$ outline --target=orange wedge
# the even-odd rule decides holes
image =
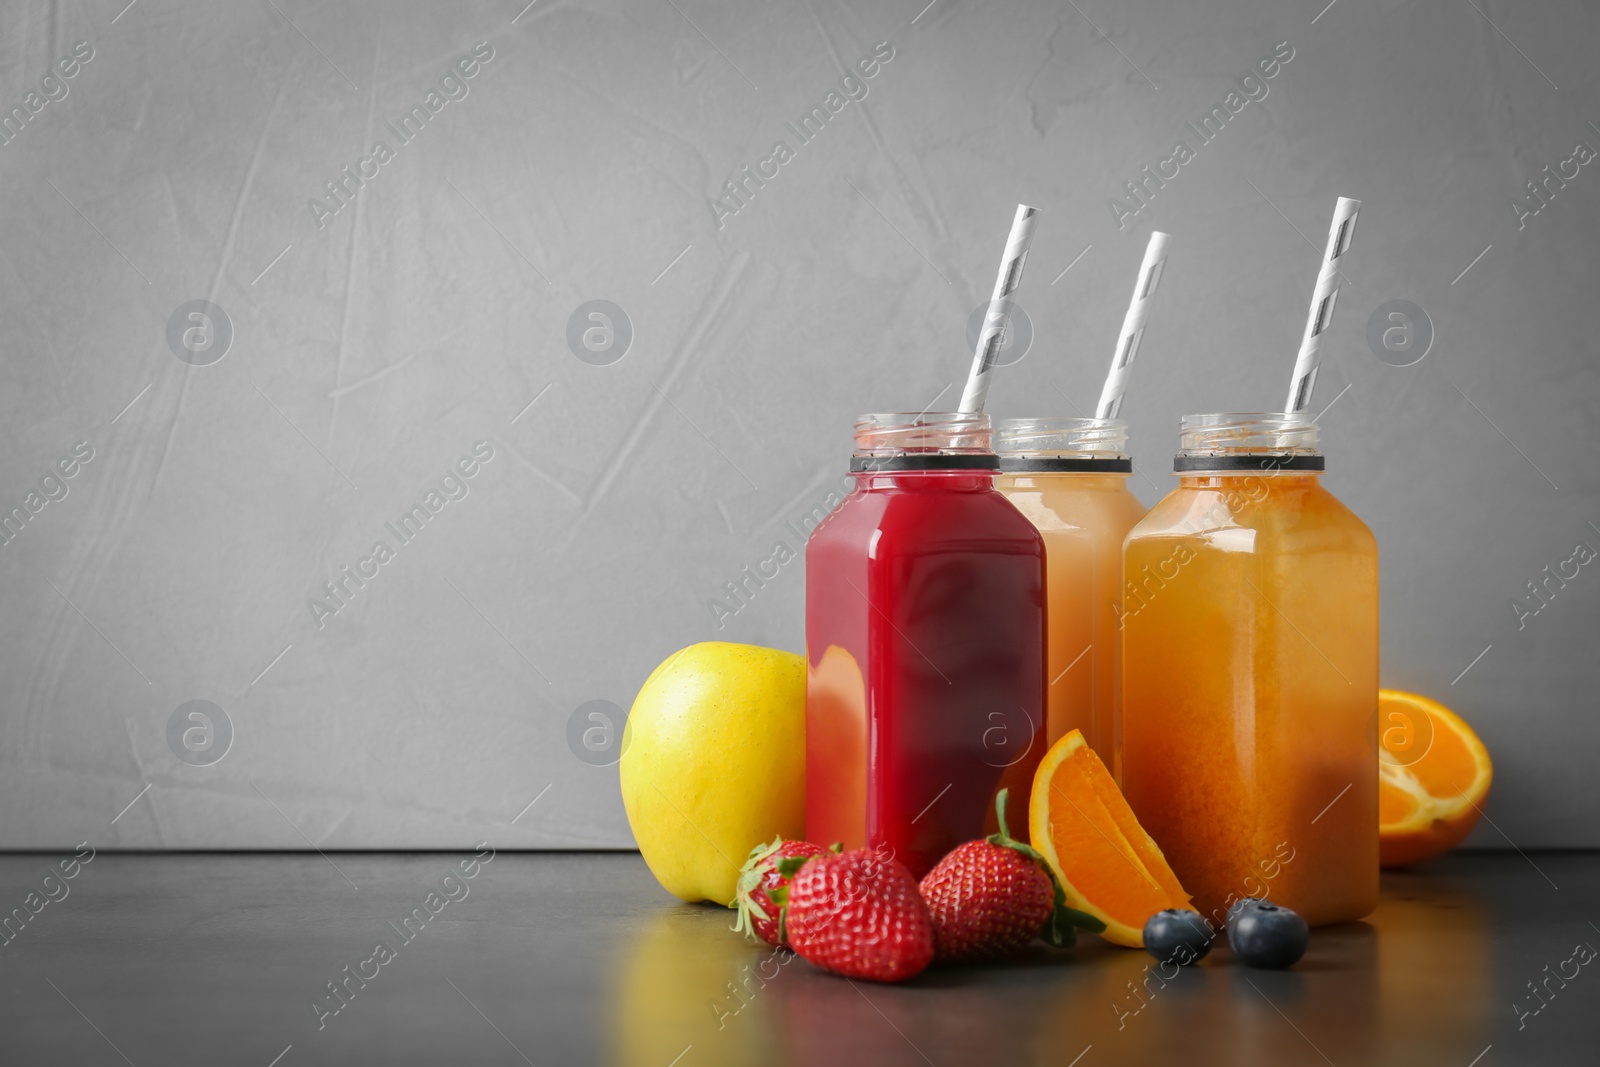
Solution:
[[[1492,780],[1492,766],[1488,752],[1473,730],[1454,712],[1428,697],[1397,690],[1379,690],[1380,752],[1379,810],[1380,864],[1385,867],[1402,867],[1440,855],[1462,843],[1477,823]]]
[[[1114,943],[1133,948],[1143,947],[1142,929],[1151,914],[1168,908],[1190,908],[1190,894],[1184,891],[1158,847],[1139,824],[1108,771],[1078,730],[1069,731],[1050,748],[1035,771],[1028,822],[1031,843],[1045,858],[1061,883],[1068,905],[1099,918],[1106,926],[1101,936]]]

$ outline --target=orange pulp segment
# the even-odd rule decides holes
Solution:
[[[1030,843],[1044,856],[1061,883],[1069,905],[1102,919],[1107,929],[1100,935],[1118,945],[1143,947],[1142,930],[1147,919],[1159,910],[1190,907],[1190,895],[1184,890],[1156,844],[1141,827],[1106,768],[1078,730],[1070,730],[1051,747],[1039,765],[1034,778],[1029,821]]]
[[[1444,705],[1421,695],[1398,690],[1379,690],[1380,735],[1379,798],[1380,864],[1385,867],[1405,866],[1446,853],[1465,839],[1477,823],[1492,780],[1492,765],[1486,748],[1468,724]]]

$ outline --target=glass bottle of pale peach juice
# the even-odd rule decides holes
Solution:
[[[1047,739],[1049,745],[1074,728],[1120,778],[1119,637],[1116,614],[1121,600],[1121,561],[1123,540],[1146,510],[1127,486],[1133,468],[1126,452],[1127,426],[1121,420],[1073,418],[1002,419],[995,432],[1001,472],[995,485],[1038,529],[1045,542],[1047,578]]]
[[[1185,416],[1176,468],[1181,484],[1134,527],[1125,544],[1123,603],[1123,786],[1127,799],[1201,912],[1220,925],[1232,900],[1261,895],[1296,910],[1312,925],[1361,918],[1376,905],[1378,886],[1377,776],[1378,559],[1375,539],[1365,524],[1323,487],[1317,427],[1305,414],[1213,414]]]

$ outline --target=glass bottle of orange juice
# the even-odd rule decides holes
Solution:
[[[1261,895],[1299,911],[1311,925],[1358,919],[1376,906],[1378,886],[1377,776],[1378,554],[1370,529],[1319,483],[1324,463],[1310,416],[1279,414],[1186,415],[1175,469],[1181,484],[1142,519],[1126,539],[1123,578],[1123,786],[1128,802],[1204,915],[1220,925],[1232,900]]]
[[[1120,777],[1119,638],[1117,614],[1121,599],[1121,561],[1123,540],[1146,510],[1127,485],[1133,467],[1126,451],[1127,427],[1121,420],[1073,418],[1002,419],[995,432],[1002,473],[995,485],[1041,532],[1046,551],[1048,617],[1047,680],[1047,742],[1052,744],[1071,729],[1078,729],[1116,777]]]

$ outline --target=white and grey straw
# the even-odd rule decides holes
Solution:
[[[1096,410],[1096,419],[1117,419],[1130,375],[1130,367],[1138,351],[1148,321],[1153,297],[1164,271],[1170,235],[1156,230],[1150,236],[1130,303],[1126,312],[1111,363]]]
[[[1340,285],[1340,260],[1350,249],[1361,201],[1340,197],[1328,233],[1327,243],[1315,289],[1301,346],[1298,353],[1285,410],[1289,413],[1303,412],[1308,408],[1321,359],[1324,340],[1330,325]]]
[[[985,404],[991,372],[996,358],[1005,341],[1005,327],[1012,303],[1012,296],[1019,287],[1039,209],[1019,203],[974,355],[974,360],[958,410],[965,412],[981,412]]]

